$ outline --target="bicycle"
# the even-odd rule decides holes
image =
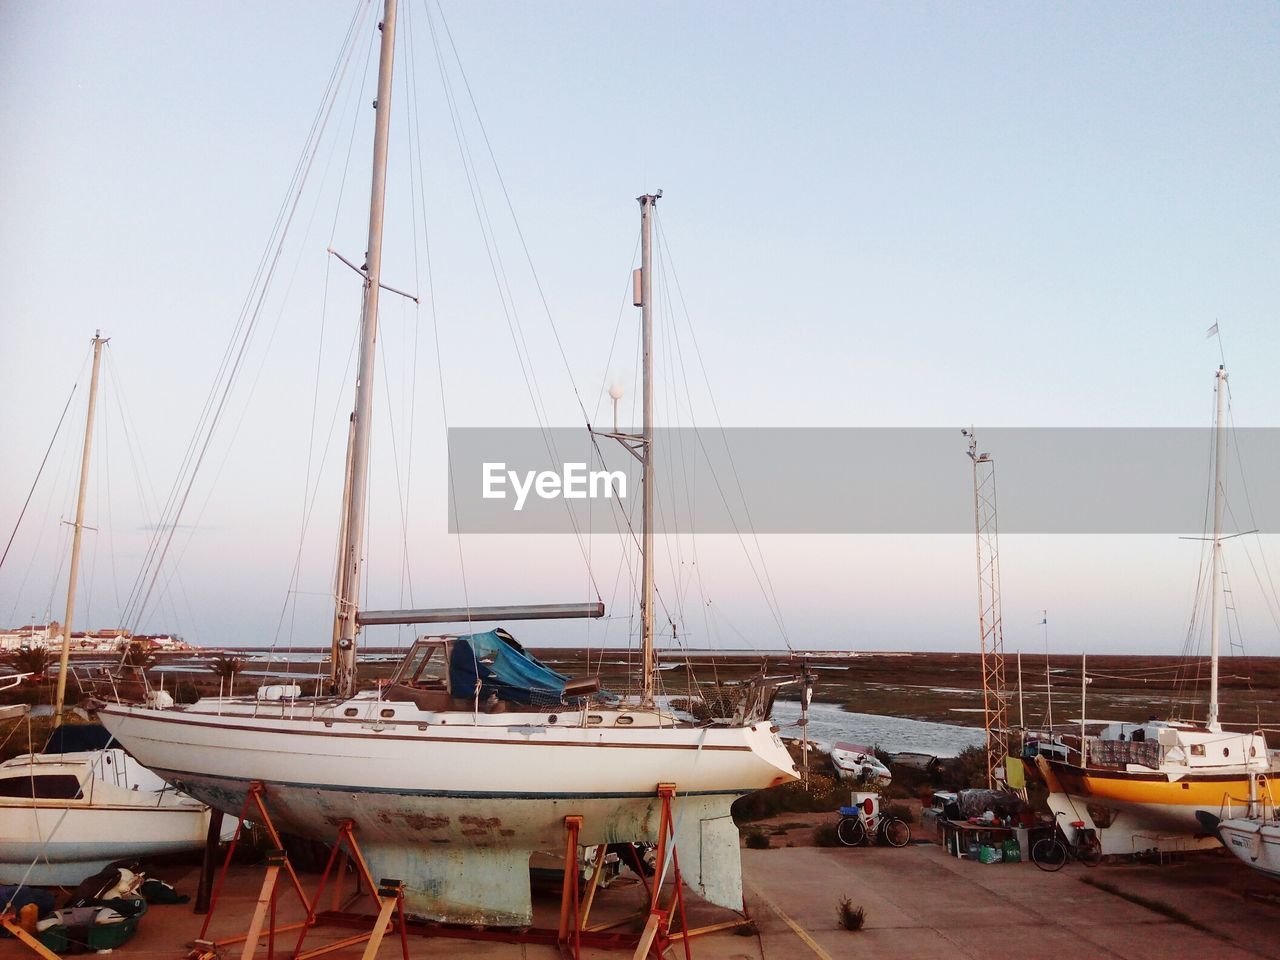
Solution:
[[[899,818],[877,814],[864,814],[855,808],[855,812],[847,814],[843,808],[841,818],[837,825],[837,837],[844,846],[855,846],[868,845],[873,842],[883,842],[898,848],[906,846],[910,842],[911,834],[908,824]]]
[[[1032,845],[1030,853],[1031,860],[1041,869],[1052,873],[1062,868],[1069,858],[1074,858],[1088,867],[1096,866],[1102,859],[1101,845],[1095,829],[1086,828],[1083,821],[1078,820],[1070,822],[1074,832],[1074,840],[1069,843],[1065,841],[1065,834],[1057,827],[1053,836],[1042,838]],[[1059,811],[1054,817],[1063,816],[1063,812]]]

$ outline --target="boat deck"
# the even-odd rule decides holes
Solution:
[[[1182,958],[1232,960],[1273,956],[1280,939],[1280,884],[1252,872],[1225,853],[1200,855],[1169,866],[1105,864],[1091,870],[1075,863],[1052,875],[1029,864],[981,864],[946,856],[940,846],[920,844],[901,849],[791,848],[742,851],[748,904],[759,926],[759,937],[722,932],[694,940],[694,956],[706,960],[842,958],[969,958],[1023,960],[1040,957],[1175,960]],[[197,933],[202,920],[186,905],[152,907],[133,941],[114,951],[122,960],[172,960]],[[411,958],[556,958],[555,947],[410,937]],[[244,931],[260,884],[261,871],[238,866],[229,877],[212,931],[216,937]],[[624,916],[638,905],[642,892],[637,884],[601,891],[591,920]],[[853,934],[836,927],[837,900],[844,894],[866,909],[866,929]],[[558,915],[558,894],[535,889],[536,924],[554,928]],[[196,868],[184,866],[154,873],[177,884],[181,892],[195,893]],[[692,902],[691,926],[723,920],[724,912]],[[308,947],[341,937],[350,931],[320,928],[307,938]],[[280,894],[280,923],[299,918],[291,895]],[[289,956],[297,936],[285,933],[276,941],[277,956]],[[584,958],[629,957],[630,953],[583,950]],[[380,957],[399,957],[399,943],[384,943]],[[360,957],[360,946],[331,953],[331,957]],[[222,949],[223,958],[239,957],[239,946]],[[0,945],[0,956],[12,956],[16,944]],[[1168,905],[1161,913],[1141,901]],[[303,876],[309,890],[317,878]]]

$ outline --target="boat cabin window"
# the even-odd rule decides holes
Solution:
[[[78,778],[73,775],[62,774],[60,775],[39,775],[32,777],[17,777],[0,779],[0,797],[19,798],[58,799],[64,800],[81,799],[82,795]]]
[[[1197,756],[1202,757],[1206,755],[1205,744],[1192,744],[1190,747],[1190,752],[1192,756]]]
[[[448,669],[448,641],[435,639],[416,641],[390,679],[389,684],[403,684],[433,688],[446,688]]]

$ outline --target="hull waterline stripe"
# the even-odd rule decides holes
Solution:
[[[607,799],[656,799],[654,791],[614,792],[581,792],[531,793],[516,791],[482,791],[438,790],[358,785],[323,784],[265,780],[224,775],[214,775],[154,767],[155,772],[170,781],[182,781],[185,786],[195,785],[198,790],[200,786],[231,782],[248,785],[255,782],[262,782],[268,787],[278,787],[348,794],[370,794],[443,799],[493,799],[543,801],[548,800]],[[710,796],[739,796],[754,792],[761,788],[748,787],[744,788],[679,792],[676,798]]]

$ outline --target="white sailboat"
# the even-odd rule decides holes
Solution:
[[[262,784],[270,813],[282,830],[332,840],[339,822],[349,819],[375,876],[402,879],[410,912],[446,922],[525,926],[532,921],[528,865],[532,852],[563,850],[565,815],[582,815],[581,844],[658,839],[661,782],[675,784],[674,817],[683,875],[708,901],[734,909],[743,907],[737,833],[728,809],[736,797],[799,776],[769,717],[773,688],[751,689],[729,722],[693,722],[661,706],[654,695],[653,608],[651,215],[657,196],[640,197],[643,228],[640,276],[644,369],[644,433],[608,435],[627,443],[642,465],[644,497],[641,696],[632,703],[593,699],[590,684],[573,684],[543,668],[503,631],[415,643],[390,685],[379,691],[357,691],[356,648],[360,626],[381,623],[469,623],[508,619],[603,615],[603,604],[388,612],[359,611],[378,308],[396,0],[384,0],[367,256],[364,268],[359,371],[347,460],[333,643],[332,696],[288,699],[206,699],[189,706],[160,709],[119,703],[101,705],[99,718],[135,757],[182,789],[228,812],[239,812],[252,783]],[[525,680],[514,683],[504,666]]]
[[[1037,755],[1034,762],[1049,789],[1049,807],[1068,824],[1079,821],[1096,830],[1104,855],[1127,855],[1149,849],[1182,850],[1217,846],[1217,838],[1203,826],[1199,812],[1220,809],[1226,800],[1247,796],[1253,778],[1270,773],[1273,763],[1263,733],[1224,730],[1219,720],[1220,615],[1223,606],[1222,559],[1225,453],[1226,369],[1216,370],[1217,414],[1215,423],[1214,516],[1211,562],[1210,681],[1207,717],[1204,722],[1164,721],[1108,725],[1097,738],[1082,738],[1083,757],[1068,759]]]
[[[14,757],[0,765],[0,883],[42,885],[77,884],[112,861],[201,848],[205,843],[210,814],[209,806],[179,792],[125,753],[99,725],[59,725],[43,750]],[[84,518],[84,511],[102,347],[108,342],[97,333],[93,339],[94,356],[74,528],[55,708],[57,723],[62,723]],[[12,707],[0,712],[0,719],[22,720],[26,707]]]

